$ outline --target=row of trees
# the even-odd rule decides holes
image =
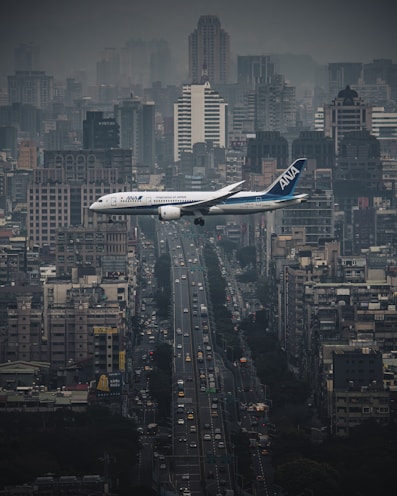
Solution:
[[[287,358],[278,341],[277,334],[270,329],[266,311],[258,311],[255,321],[251,319],[241,323],[240,327],[244,332],[261,383],[266,385],[268,397],[272,401],[271,420],[277,425],[277,433],[273,441],[271,451],[271,462],[275,470],[274,483],[279,485],[287,496],[367,496],[380,493],[383,489],[395,486],[393,468],[397,461],[397,426],[392,425],[384,427],[372,422],[367,422],[356,428],[348,439],[325,437],[321,443],[313,443],[312,428],[316,426],[315,412],[308,405],[309,385],[295,377],[288,367]],[[240,279],[243,283],[256,281],[256,296],[265,307],[269,300],[270,287],[266,278],[257,278],[255,271],[255,250],[251,247],[237,249],[234,243],[222,238],[219,244],[232,260],[237,259],[244,272]],[[236,434],[232,442],[244,456],[240,458],[245,479],[251,475],[249,464],[250,456],[244,437]],[[213,266],[218,263],[214,253],[207,256],[208,273],[214,274],[218,282],[218,305],[225,302],[224,291],[220,290],[221,283],[225,287],[220,274]],[[222,326],[222,339],[233,340],[233,327],[229,321],[228,325]],[[218,330],[217,313],[214,307],[214,319]],[[210,284],[212,300],[214,290]]]

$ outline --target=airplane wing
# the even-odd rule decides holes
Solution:
[[[181,211],[190,212],[195,211],[199,211],[203,209],[207,209],[217,204],[227,198],[242,190],[241,186],[245,181],[238,182],[216,191],[214,196],[208,199],[190,203],[189,204],[185,204],[181,207]]]

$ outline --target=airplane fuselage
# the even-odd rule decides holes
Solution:
[[[307,194],[294,195],[294,190],[301,172],[307,159],[298,159],[293,163],[265,190],[260,192],[242,190],[243,180],[214,191],[178,192],[157,191],[147,192],[118,192],[104,195],[91,205],[89,209],[99,213],[113,215],[158,215],[160,220],[175,220],[187,215],[195,217],[194,223],[204,225],[202,217],[208,215],[250,214],[282,208],[305,201]]]
[[[100,213],[114,215],[157,215],[159,208],[167,206],[182,207],[186,204],[194,202],[198,202],[206,200],[212,196],[214,192],[209,192],[202,191],[198,192],[124,192],[126,193],[119,192],[105,196],[101,203],[97,202],[93,203],[90,208]],[[266,199],[252,193],[240,192],[205,210],[207,215],[248,214],[266,211],[280,208],[280,201],[277,197],[273,200],[267,196]],[[298,197],[285,198],[282,202],[284,206],[293,205],[302,201],[298,198],[306,195],[298,195]],[[184,213],[184,215],[194,215],[194,211]]]

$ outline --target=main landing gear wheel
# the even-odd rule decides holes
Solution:
[[[194,220],[194,224],[197,225],[204,226],[205,222],[204,219],[200,218],[195,218]]]

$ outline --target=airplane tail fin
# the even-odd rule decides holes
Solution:
[[[275,196],[292,196],[296,187],[298,180],[307,160],[306,158],[300,158],[294,162],[265,190],[263,194]]]

